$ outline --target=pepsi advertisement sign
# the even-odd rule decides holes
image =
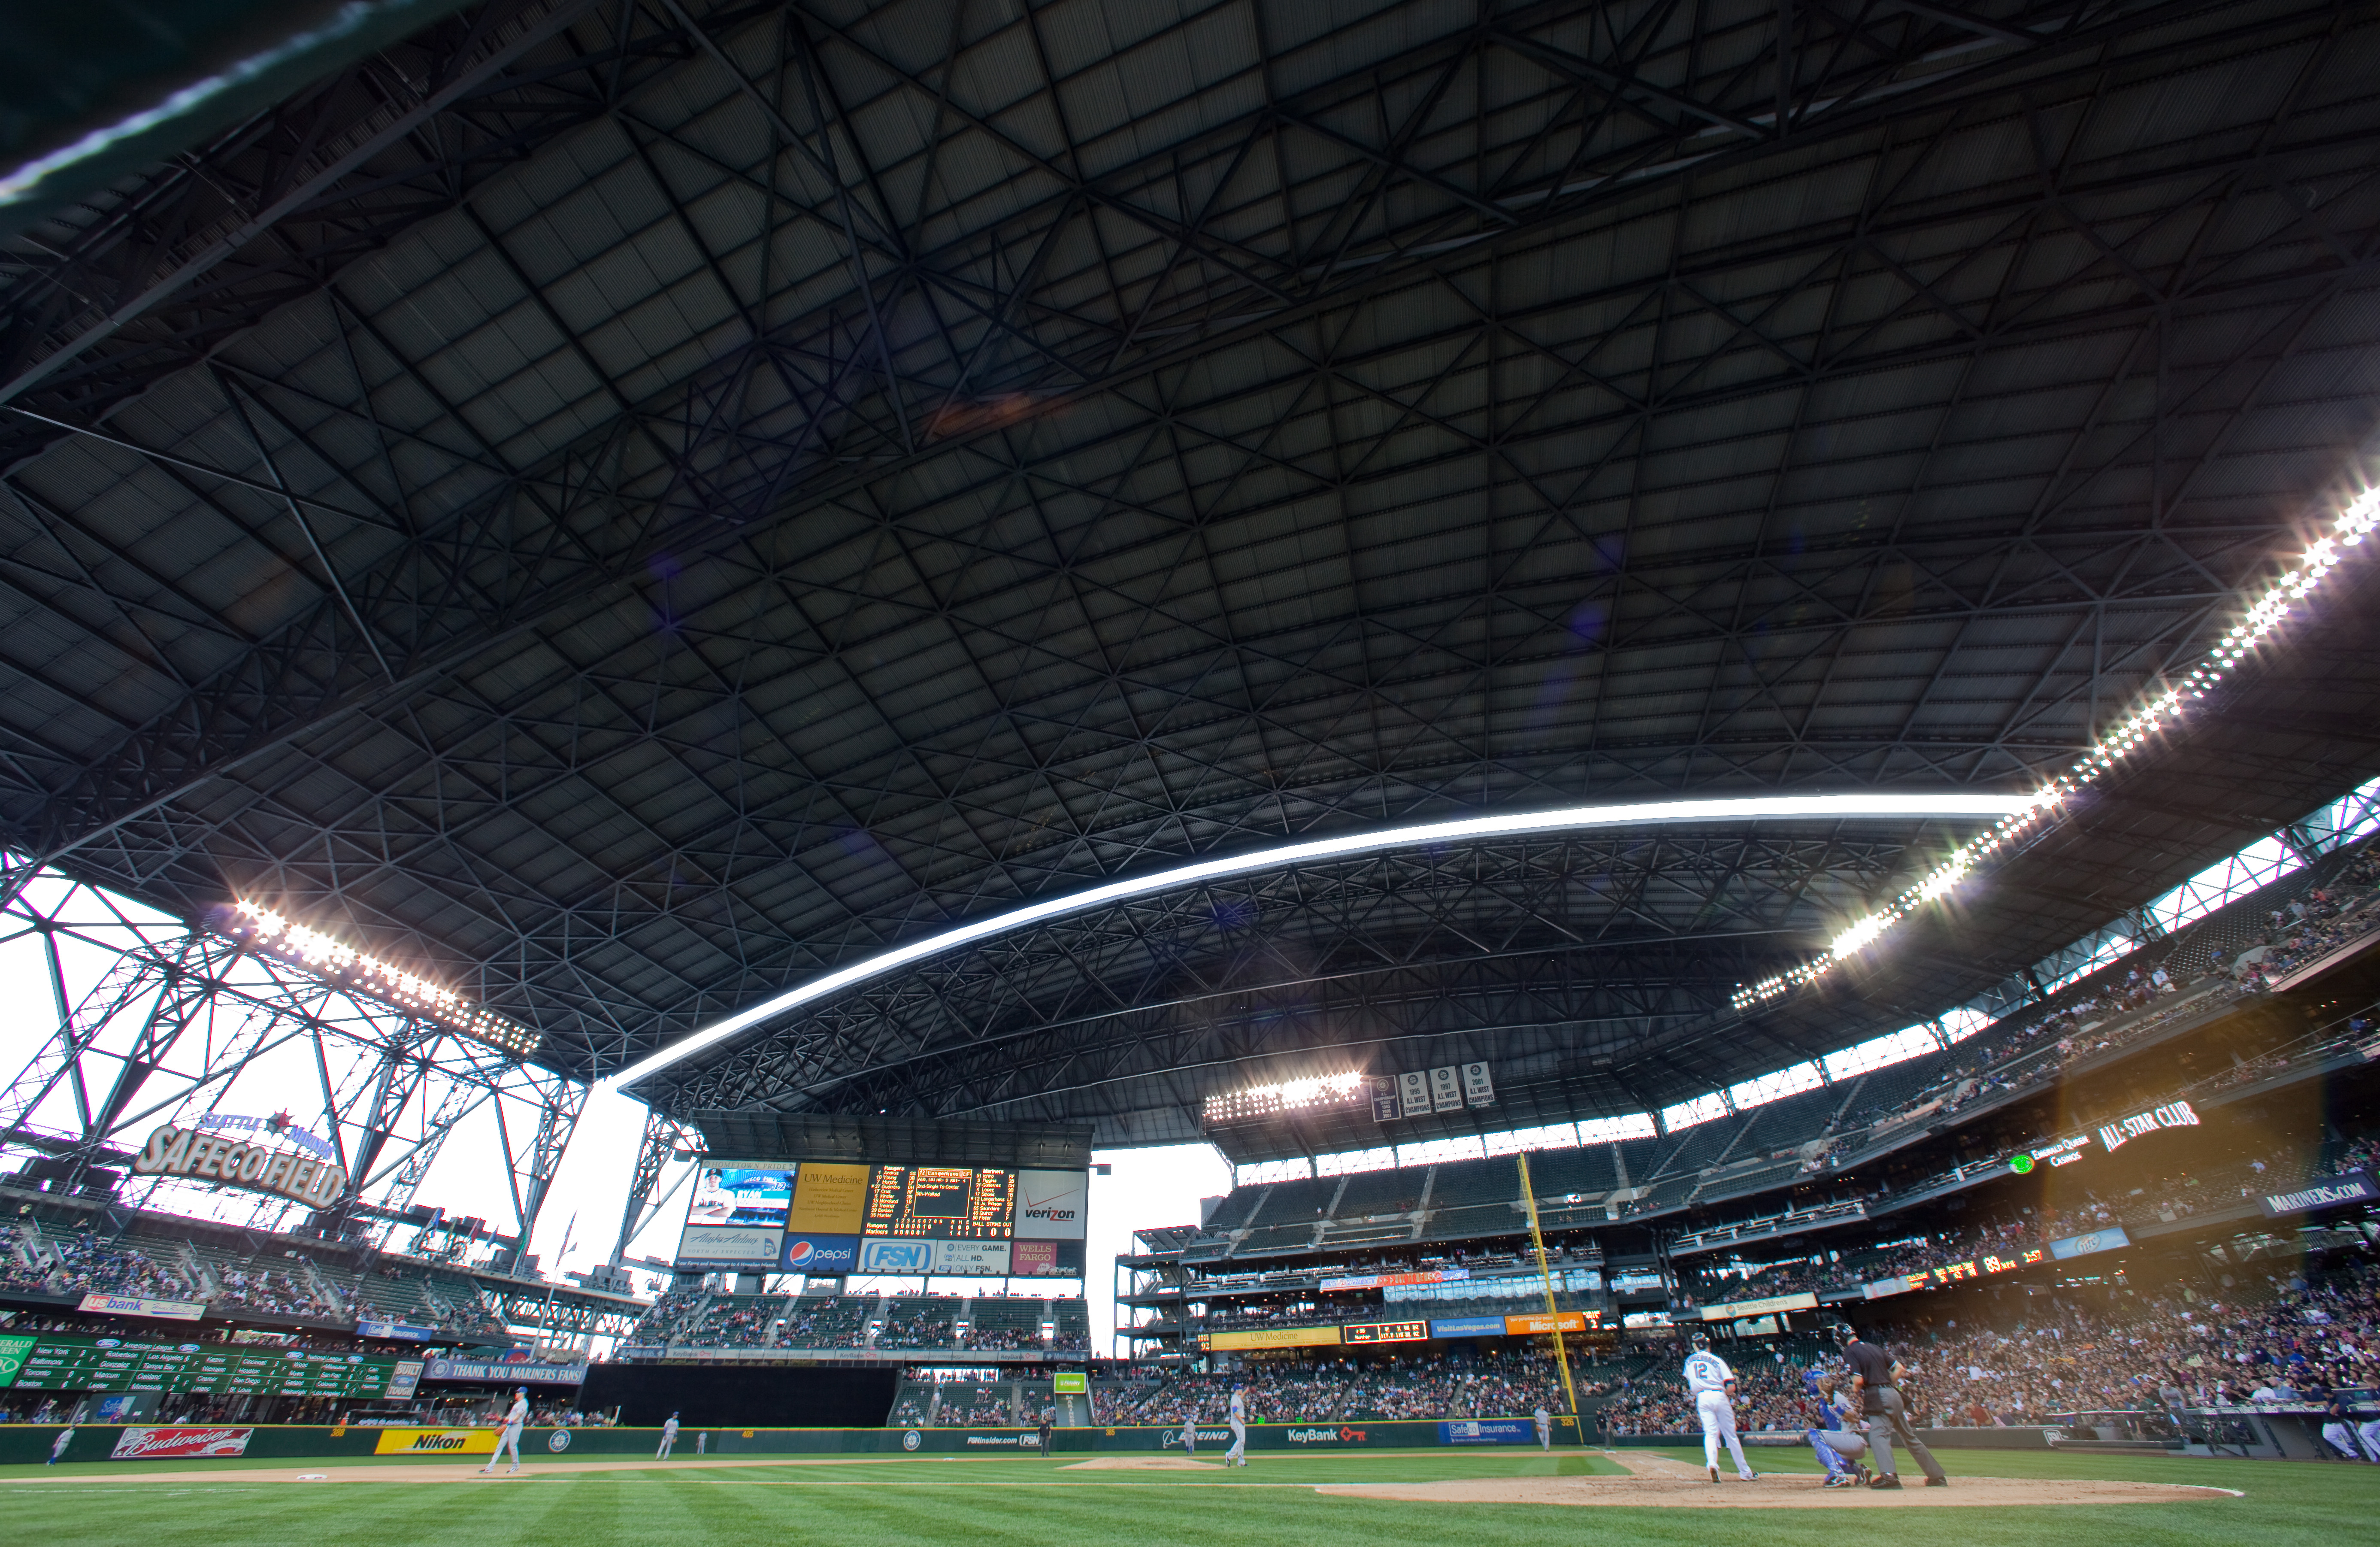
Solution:
[[[781,1271],[830,1275],[848,1274],[857,1270],[859,1241],[856,1236],[795,1234],[785,1236],[780,1261]]]

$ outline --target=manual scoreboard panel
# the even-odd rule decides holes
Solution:
[[[205,1393],[220,1395],[310,1395],[361,1399],[378,1398],[387,1392],[398,1361],[358,1355],[324,1353],[261,1346],[250,1349],[205,1343],[157,1344],[124,1339],[0,1334],[0,1385],[47,1391]]]

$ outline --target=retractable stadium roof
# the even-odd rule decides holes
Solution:
[[[614,1073],[794,984],[977,919],[1203,859],[1420,822],[1673,797],[2023,794],[2213,636],[2362,475],[2380,332],[2380,19],[2328,3],[1477,4],[492,0],[359,60],[6,239],[0,323],[0,833],[13,850],[187,917],[245,897],[441,980],[542,1034],[540,1059],[584,1077]],[[707,1046],[638,1087],[665,1107],[1096,1122],[1102,1143],[1187,1136],[1196,1097],[1278,1069],[1534,1058],[1572,1111],[1638,1110],[1937,1009],[2364,777],[2379,763],[2371,588],[2350,565],[2308,615],[2154,755],[1840,982],[1737,1017],[1729,989],[1798,960],[1974,828],[1963,819],[1695,822],[1375,852],[1184,888],[945,955]]]

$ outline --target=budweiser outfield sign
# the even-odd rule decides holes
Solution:
[[[122,1431],[112,1452],[112,1459],[145,1459],[241,1456],[254,1431],[246,1427],[128,1427]]]

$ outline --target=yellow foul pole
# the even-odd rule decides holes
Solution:
[[[1579,1409],[1560,1322],[1560,1313],[1552,1284],[1525,1152],[1516,1153],[1531,1238],[1540,1273],[1548,1313],[1554,1319],[1554,1338],[1564,1394],[1581,1443],[1585,1442],[1584,1418]]]

